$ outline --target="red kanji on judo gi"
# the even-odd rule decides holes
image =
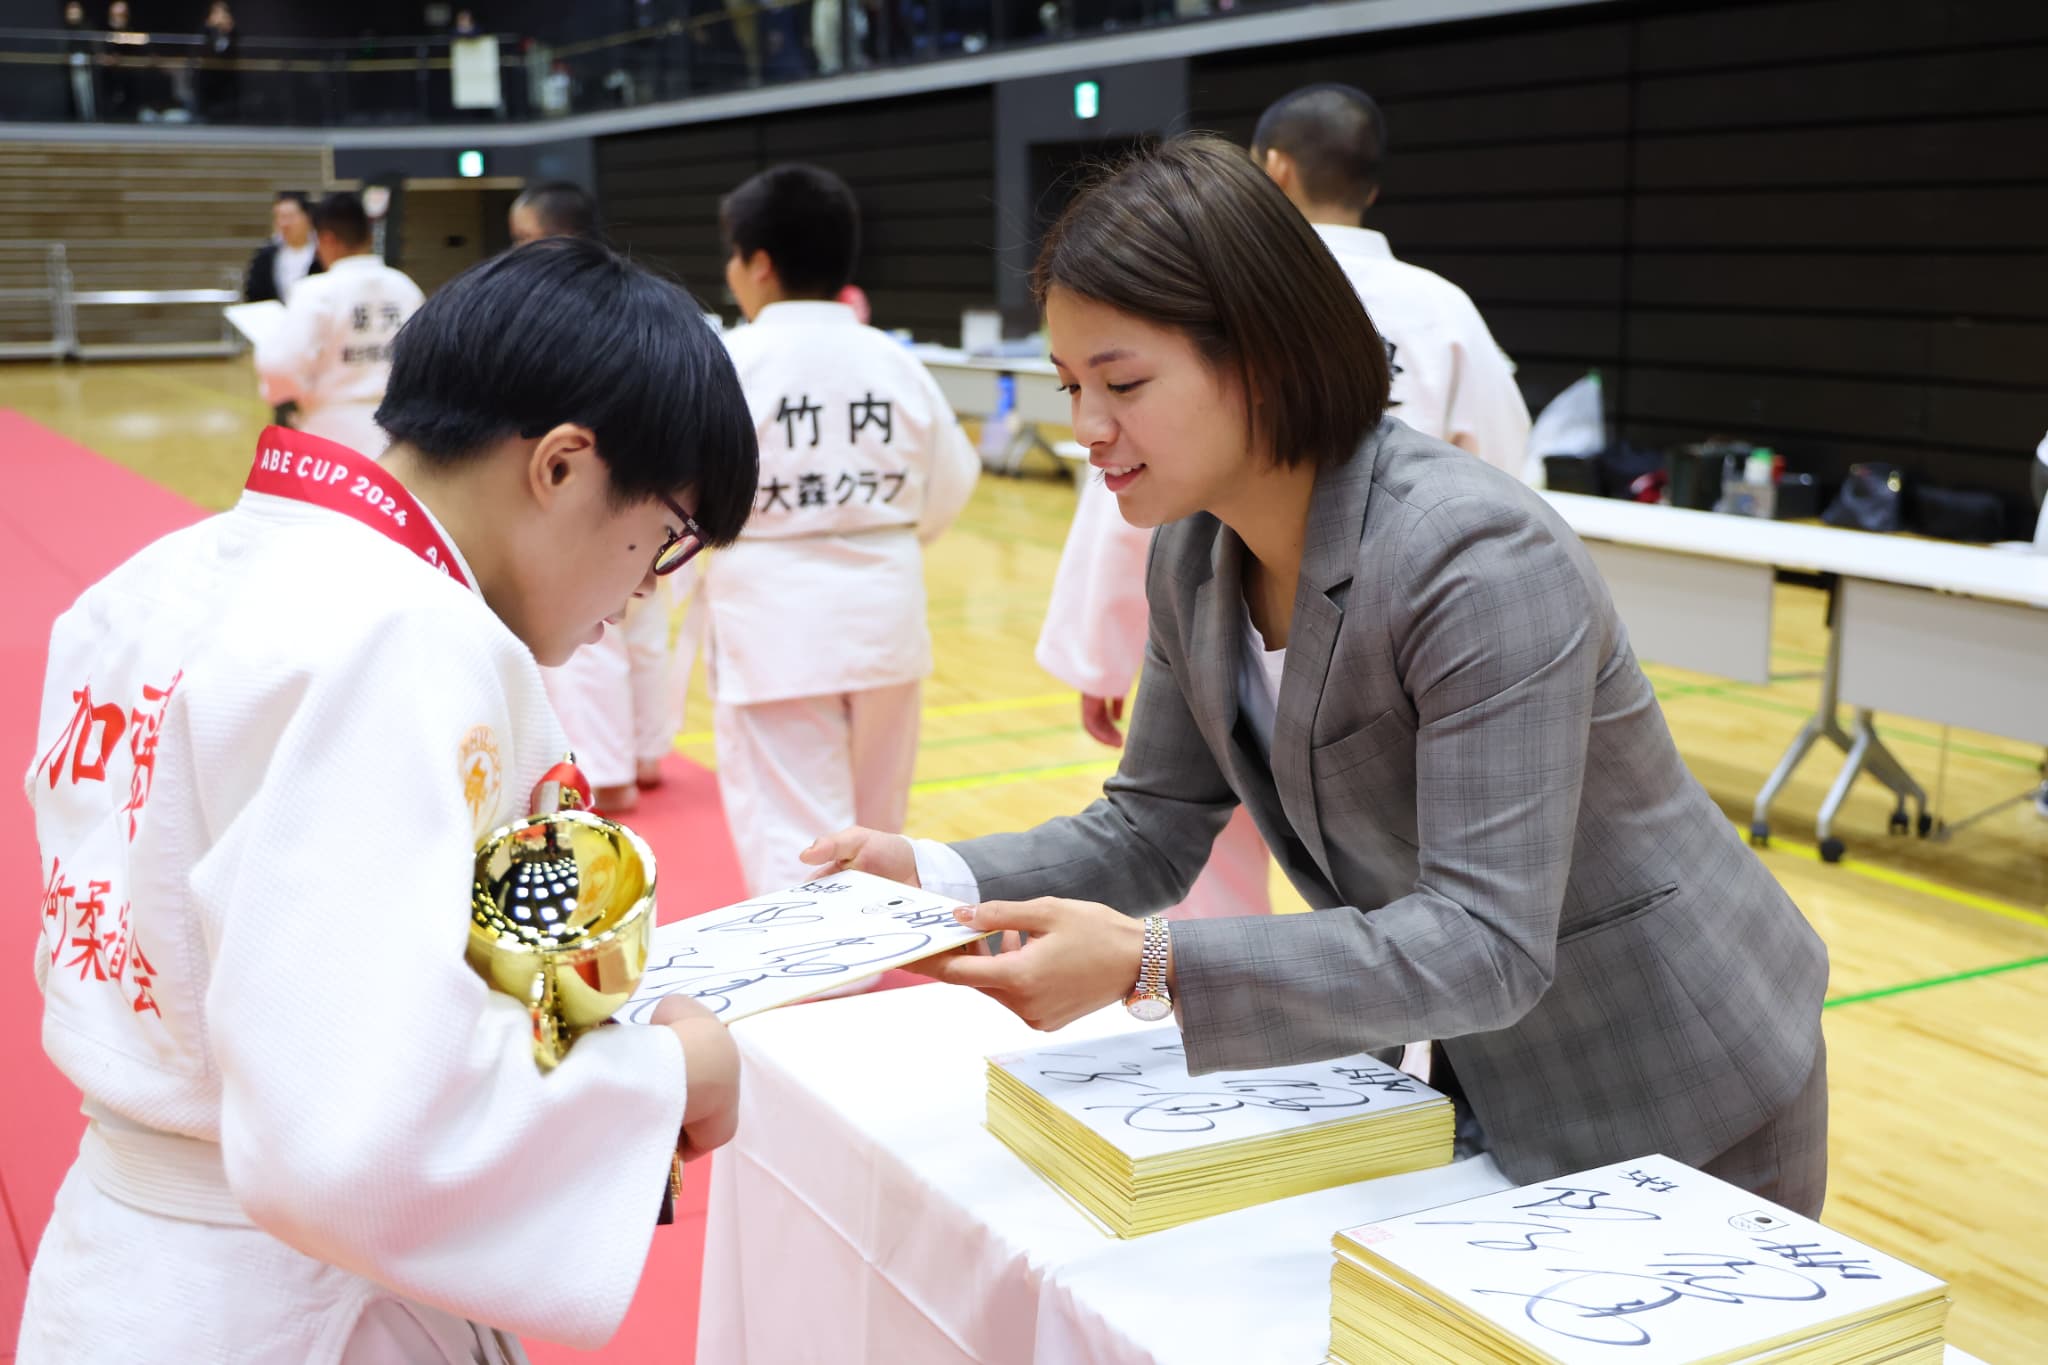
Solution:
[[[51,943],[50,957],[53,964],[61,951],[69,924],[76,887],[61,878],[61,859],[54,858],[42,901],[44,931]]]
[[[137,831],[137,815],[148,800],[153,781],[157,747],[164,716],[171,696],[182,678],[181,669],[164,689],[160,689],[144,684],[143,699],[150,709],[137,708],[130,712],[130,748],[133,761],[129,800],[123,811],[128,820],[128,837],[132,843]]]
[[[70,781],[74,784],[84,780],[105,781],[106,765],[128,721],[122,706],[112,703],[94,706],[89,684],[71,694],[77,707],[66,727],[50,750],[39,761],[39,766],[47,765],[51,789],[58,785],[69,749]],[[85,758],[92,746],[95,728],[100,732],[96,757],[89,764]]]
[[[106,910],[105,895],[110,889],[110,882],[94,880],[88,883],[88,896],[77,900],[74,906],[78,913],[76,931],[68,942],[79,951],[67,965],[78,967],[80,980],[91,978],[102,981],[110,979],[104,950],[111,945],[114,935],[111,930],[102,940],[100,925],[101,916]]]

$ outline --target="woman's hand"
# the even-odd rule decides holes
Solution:
[[[991,902],[959,909],[954,914],[965,925],[1001,932],[1005,951],[988,956],[978,944],[911,964],[907,969],[936,980],[979,989],[1014,1012],[1033,1028],[1050,1031],[1125,997],[1137,983],[1143,948],[1143,923],[1100,903],[1042,897],[1028,902]],[[1019,943],[1019,930],[1029,938]]]
[[[817,867],[819,877],[845,870],[865,871],[912,887],[920,887],[914,850],[909,839],[901,835],[884,833],[860,827],[852,827],[834,834],[821,836],[799,854],[800,860]]]

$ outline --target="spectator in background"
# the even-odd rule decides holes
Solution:
[[[482,31],[472,11],[466,8],[457,12],[454,23],[453,36],[460,38],[478,37]]]
[[[850,36],[844,30],[846,14],[858,12],[858,6],[848,7],[840,0],[813,0],[810,20],[812,49],[819,73],[823,75],[835,74],[845,66],[845,55]]]
[[[587,191],[572,182],[554,181],[523,189],[509,210],[508,231],[515,246],[543,238],[563,236],[603,239],[595,202]]]
[[[760,16],[762,79],[770,84],[804,78],[811,73],[811,63],[802,38],[801,10],[792,3],[762,9]]]
[[[79,0],[71,0],[64,7],[63,24],[68,36],[65,44],[72,118],[77,121],[95,121],[98,117],[96,96],[94,59],[96,44],[86,35],[89,31],[83,3]]]
[[[762,69],[759,12],[755,0],[723,0],[732,35],[742,57],[748,86],[758,86],[761,82]]]
[[[198,84],[201,112],[208,121],[224,122],[233,120],[238,109],[240,74],[235,64],[238,54],[238,40],[234,18],[227,0],[214,0],[209,9],[204,28],[203,64]]]
[[[104,41],[99,59],[106,72],[104,87],[107,97],[107,114],[110,119],[137,119],[141,114],[144,73],[139,64],[146,56],[147,35],[134,31],[131,24],[130,8],[126,0],[117,0],[108,7],[106,23],[107,37]]]
[[[293,287],[305,277],[323,272],[313,234],[308,195],[299,191],[282,191],[276,195],[272,208],[273,235],[253,254],[244,280],[243,295],[247,302],[273,300],[288,302]]]
[[[358,195],[343,192],[326,195],[314,209],[313,224],[323,275],[302,281],[292,292],[283,325],[256,345],[255,364],[265,399],[275,405],[296,400],[301,410],[297,427],[373,457],[381,454],[389,442],[373,418],[389,377],[393,338],[424,300],[416,284],[373,254],[371,225]]]

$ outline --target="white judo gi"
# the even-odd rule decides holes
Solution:
[[[300,1364],[520,1360],[514,1333],[594,1347],[613,1333],[634,1297],[685,1109],[684,1053],[669,1029],[625,1026],[588,1033],[551,1075],[536,1067],[528,1010],[488,988],[465,963],[474,846],[482,834],[519,815],[563,745],[530,653],[466,584],[383,531],[335,510],[252,490],[231,510],[153,544],[84,594],[55,624],[29,788],[45,882],[34,972],[45,996],[43,1047],[83,1094],[89,1125],[32,1267],[18,1358],[22,1365],[147,1361]],[[360,498],[382,508],[373,471]]]
[[[1419,430],[1449,441],[1460,437],[1484,459],[1520,476],[1531,422],[1507,360],[1464,291],[1433,273],[1395,260],[1384,236],[1374,230],[1317,224],[1315,229],[1332,251],[1388,346],[1393,366],[1390,413]],[[1035,653],[1042,668],[1088,696],[1128,697],[1143,657],[1148,620],[1144,584],[1149,531],[1130,526],[1119,513],[1115,497],[1091,470],[1081,488]],[[1175,917],[1227,916],[1270,912],[1268,854],[1248,814],[1241,806],[1218,837],[1209,862]]]
[[[657,763],[670,751],[684,723],[684,708],[690,673],[705,637],[708,621],[701,572],[709,557],[701,557],[674,573],[657,579],[655,592],[630,602],[622,625],[607,625],[600,641],[580,647],[564,665],[541,669],[546,688],[581,770],[596,789],[632,786],[640,763]]]
[[[419,308],[423,296],[415,283],[371,254],[344,256],[321,274],[308,276],[295,285],[285,306],[285,322],[255,348],[255,364],[265,402],[298,403],[298,428],[375,457],[389,442],[373,419],[389,377],[392,340],[400,326]]]
[[[1509,362],[1464,290],[1426,269],[1396,260],[1384,235],[1367,228],[1315,224],[1315,229],[1344,271],[1388,347],[1393,372],[1388,413],[1417,430],[1468,448],[1493,465],[1520,479],[1524,471],[1531,420]]]
[[[906,348],[835,302],[774,303],[726,338],[757,426],[761,465],[755,510],[738,542],[711,555],[705,582],[711,620],[708,651],[721,793],[750,895],[788,887],[814,875],[796,855],[817,836],[856,823],[893,832],[902,828],[917,745],[921,680],[933,669],[921,549],[951,524],[968,501],[980,463],[934,379]]]

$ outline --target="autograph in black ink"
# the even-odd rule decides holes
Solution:
[[[762,981],[841,976],[910,954],[932,943],[932,934],[906,930],[793,944],[762,956],[740,971],[714,962],[688,960],[702,956],[695,948],[684,949],[659,962],[651,962],[643,978],[642,991],[647,993],[627,1006],[623,1016],[631,1022],[646,1022],[659,997],[680,992],[698,1000],[715,1014],[725,1014],[740,993]]]
[[[1566,1276],[1538,1291],[1475,1289],[1474,1293],[1522,1299],[1524,1314],[1531,1323],[1564,1338],[1598,1344],[1637,1346],[1651,1343],[1651,1332],[1636,1319],[1685,1301],[1732,1305],[1753,1301],[1804,1302],[1826,1298],[1826,1288],[1798,1272],[1738,1256],[1674,1251],[1638,1270],[1570,1270],[1565,1267],[1549,1267]]]

